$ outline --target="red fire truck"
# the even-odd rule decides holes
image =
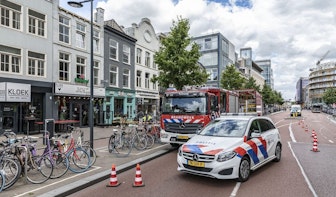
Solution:
[[[220,116],[220,113],[237,113],[239,109],[238,96],[236,92],[214,87],[201,87],[201,88],[178,91],[174,89],[170,89],[166,91],[162,102],[161,125],[161,141],[165,143],[169,143],[173,146],[177,146],[184,143],[198,131],[208,124],[213,119]]]
[[[263,104],[262,95],[257,91],[253,89],[242,89],[244,90],[240,90],[236,91],[239,93],[239,102],[240,112],[251,113],[257,113],[258,117],[259,116],[263,115]]]

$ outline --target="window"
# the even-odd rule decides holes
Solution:
[[[0,3],[0,9],[1,21],[1,25],[16,29],[20,29],[21,27],[21,6],[14,3],[10,2],[6,0],[1,0]]]
[[[81,24],[82,23],[77,23],[76,26],[76,47],[81,48],[83,48],[84,50],[85,46],[85,29],[86,29],[85,25]]]
[[[130,70],[128,69],[124,69],[123,74],[123,87],[128,88],[129,88],[130,82],[129,84],[130,74]]]
[[[218,80],[218,69],[216,68],[212,68],[214,69],[207,69],[207,73],[209,74],[208,80],[210,81],[214,81]]]
[[[126,45],[123,45],[123,63],[130,64],[130,47]]]
[[[99,81],[99,62],[98,61],[94,61],[94,64],[93,73],[94,71],[93,75],[94,81],[94,85],[98,85]]]
[[[46,24],[45,19],[45,15],[29,9],[28,12],[28,19],[29,22],[28,27],[28,31],[29,33],[44,37],[45,35],[45,30]]]
[[[110,65],[110,75],[109,84],[112,86],[117,86],[117,82],[118,80],[117,76],[118,70],[117,66]]]
[[[69,81],[69,76],[70,60],[70,55],[65,53],[60,52],[59,55],[59,80],[62,81]]]
[[[218,49],[217,48],[217,37],[211,37],[209,38],[205,38],[204,41],[204,50]]]
[[[94,52],[99,52],[99,31],[95,30],[93,32],[93,48]]]
[[[21,73],[21,50],[16,48],[9,47],[1,45],[0,46],[0,50],[1,60],[0,58],[1,63],[0,68],[0,72],[11,73]]]
[[[118,55],[117,57],[118,51],[118,42],[117,42],[114,40],[110,39],[109,42],[109,58],[114,60],[118,60]]]
[[[45,76],[45,55],[43,54],[33,52],[29,51],[28,54],[28,75],[34,76],[38,76],[43,77]]]
[[[150,53],[149,52],[145,52],[145,66],[149,67],[150,65]]]
[[[142,49],[138,48],[137,47],[136,61],[137,64],[141,64],[141,63]]]
[[[59,16],[59,41],[66,43],[70,43],[69,37],[70,27],[69,19],[62,16]]]
[[[149,89],[149,85],[150,79],[149,81],[150,74],[149,73],[145,73],[145,88]]]
[[[213,52],[209,53],[205,53],[201,56],[199,60],[201,64],[205,66],[209,66],[218,65],[218,56],[217,52]]]
[[[154,83],[153,84],[153,90],[157,90],[157,86],[156,82]],[[154,75],[153,74],[153,78],[156,78],[158,76]]]
[[[229,44],[224,40],[222,40],[222,50],[225,54],[229,54]]]
[[[86,62],[86,59],[82,57],[77,57],[76,60],[76,78],[86,79],[85,78]]]
[[[137,76],[136,80],[138,80],[136,82],[136,86],[139,87],[141,87],[141,76],[142,72],[138,70],[137,72]]]
[[[259,119],[258,122],[259,120],[260,129],[261,127],[261,132],[265,132],[272,129],[275,129],[274,125],[269,121],[265,119]]]

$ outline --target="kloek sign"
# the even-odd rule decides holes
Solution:
[[[5,97],[5,100],[3,100],[3,97],[0,96],[0,101],[11,102],[31,102],[31,85],[29,84],[12,83],[8,82],[3,82],[5,83],[1,83],[0,88],[0,92],[5,93],[4,97]]]

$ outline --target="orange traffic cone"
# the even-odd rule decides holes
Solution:
[[[105,186],[107,187],[116,187],[120,185],[122,183],[118,183],[116,172],[116,169],[114,164],[113,163],[110,177],[109,184]]]
[[[143,183],[141,173],[140,166],[141,165],[137,164],[136,169],[135,182],[134,180],[133,187],[140,187],[145,186],[144,181]]]
[[[313,149],[311,151],[315,152],[319,152],[317,145],[317,142],[314,142],[313,145]]]
[[[312,136],[313,138],[316,134],[316,133],[313,128],[312,132]]]
[[[312,138],[314,138],[313,140],[314,144],[315,142],[318,143],[317,136],[316,135]]]
[[[306,124],[305,131],[306,132],[308,132],[308,126]]]

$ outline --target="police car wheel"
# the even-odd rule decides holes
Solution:
[[[239,168],[239,173],[238,171],[239,175],[238,180],[239,182],[243,182],[247,181],[249,177],[251,172],[250,167],[250,161],[248,157],[246,156],[244,157],[243,157],[240,163]]]
[[[278,143],[275,149],[275,159],[272,161],[279,162],[281,159],[281,154],[282,148],[280,143]]]

